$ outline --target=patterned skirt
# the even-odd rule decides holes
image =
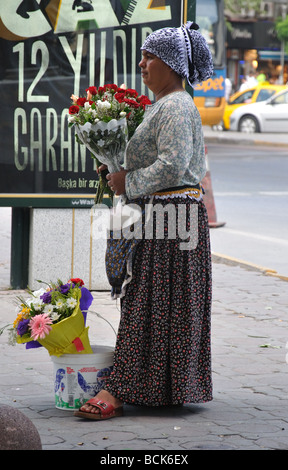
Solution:
[[[203,200],[179,194],[175,196],[158,197],[153,200],[153,210],[159,203],[164,210],[164,219],[160,217],[157,223],[157,213],[153,212],[154,222],[153,236],[144,236],[137,245],[133,259],[132,277],[121,300],[121,315],[116,344],[113,370],[105,389],[126,403],[138,405],[157,406],[207,402],[212,399],[210,331],[211,301],[211,254],[207,212]],[[191,239],[197,239],[192,248],[185,244],[183,228],[183,213],[186,213],[185,228]],[[168,220],[172,213],[177,226],[176,234]],[[161,220],[164,225],[164,232],[157,232],[157,224]],[[147,205],[147,198],[141,198],[136,204]],[[191,228],[194,223],[193,235]]]

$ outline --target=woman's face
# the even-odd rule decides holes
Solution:
[[[142,53],[142,60],[138,63],[141,69],[141,73],[144,84],[156,95],[171,78],[171,68],[155,55],[147,51],[143,50]]]

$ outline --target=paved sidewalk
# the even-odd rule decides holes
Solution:
[[[257,133],[251,134],[239,132],[214,130],[208,126],[204,126],[203,129],[206,143],[209,142],[224,144],[227,143],[238,145],[260,145],[275,147],[275,146],[288,147],[288,133]]]
[[[26,351],[22,345],[8,346],[5,332],[0,338],[0,357],[1,365],[0,404],[15,407],[31,419],[39,432],[44,450],[76,450],[123,451],[121,455],[134,450],[164,453],[175,451],[184,456],[189,450],[251,450],[288,449],[288,414],[287,399],[288,365],[285,360],[288,325],[287,308],[288,300],[287,281],[242,267],[213,262],[214,288],[212,326],[214,401],[201,405],[187,405],[182,408],[156,409],[127,406],[123,417],[100,422],[89,421],[74,417],[72,412],[55,409],[54,401],[53,365],[45,349]],[[110,326],[92,312],[98,312],[117,328],[119,317],[119,311],[115,302],[110,300],[109,292],[94,293],[94,300],[88,318],[91,344],[114,344],[115,336]],[[13,321],[15,314],[14,301],[19,292],[4,290],[0,292],[1,325]]]

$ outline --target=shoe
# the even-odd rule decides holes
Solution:
[[[91,405],[99,409],[99,413],[95,413],[80,411],[80,409],[74,412],[74,416],[79,417],[96,420],[102,420],[111,418],[115,417],[119,417],[123,415],[123,406],[118,407],[116,408],[111,404],[102,400],[97,399],[93,398],[89,400],[84,404]]]

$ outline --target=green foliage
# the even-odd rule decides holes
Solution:
[[[224,6],[225,10],[235,15],[240,15],[243,11],[243,9],[245,9],[247,13],[252,10],[254,10],[256,15],[261,13],[262,11],[261,4],[261,0],[224,0]],[[225,21],[227,29],[230,31],[232,30],[232,26],[230,22],[229,22],[226,17]]]
[[[284,19],[280,18],[276,19],[275,26],[276,32],[279,39],[285,41],[285,42],[288,41],[288,16]]]
[[[287,15],[285,19],[280,18],[276,19],[275,26],[276,33],[278,38],[280,41],[284,41],[285,45],[285,50],[288,54],[288,17]]]
[[[245,9],[249,11],[254,9],[255,13],[260,13],[261,11],[261,0],[224,0],[225,8],[226,9],[235,14],[240,14],[242,9]]]

